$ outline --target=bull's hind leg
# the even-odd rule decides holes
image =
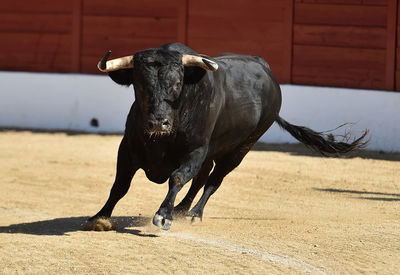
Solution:
[[[88,220],[91,221],[101,217],[104,218],[109,218],[116,204],[128,191],[134,174],[138,168],[134,163],[129,151],[129,147],[128,146],[125,138],[123,138],[120,145],[118,153],[117,166],[116,176],[115,181],[110,192],[109,198],[101,210],[94,216]]]
[[[209,177],[204,189],[204,191],[200,199],[196,205],[191,209],[188,215],[190,217],[192,217],[192,222],[197,218],[202,219],[203,213],[204,208],[208,200],[213,193],[218,189],[222,182],[223,178],[239,165],[245,156],[250,150],[254,143],[247,143],[238,147],[234,150],[227,154],[215,160],[215,167],[213,171]]]
[[[190,188],[188,192],[184,198],[174,209],[174,216],[186,216],[191,205],[198,192],[206,183],[213,166],[213,161],[211,160],[206,160],[197,176],[194,178]]]

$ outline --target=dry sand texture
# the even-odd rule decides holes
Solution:
[[[354,274],[363,273],[398,274],[400,267],[400,155],[363,152],[352,158],[322,158],[311,154],[300,145],[274,146],[258,146],[258,150],[251,151],[240,166],[228,176],[206,207],[203,222],[192,225],[183,221],[175,221],[169,232],[162,232],[151,224],[151,219],[167,192],[167,185],[157,185],[148,181],[140,170],[135,176],[130,191],[115,208],[113,221],[117,223],[116,231],[102,232],[82,231],[87,217],[96,213],[106,200],[114,177],[117,148],[122,136],[68,135],[61,133],[41,133],[2,131],[0,135],[0,173],[1,177],[0,208],[0,274],[71,274],[75,273],[96,274],[208,274],[212,273],[267,274],[309,273],[314,274]],[[187,185],[178,198],[182,198]]]

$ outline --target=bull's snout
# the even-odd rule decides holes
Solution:
[[[172,127],[171,121],[168,119],[159,119],[157,120],[148,120],[147,122],[146,129],[149,134],[159,134],[164,135],[162,134],[167,134],[171,131]]]

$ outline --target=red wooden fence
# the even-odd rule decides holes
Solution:
[[[292,74],[294,83],[306,84],[368,88],[387,88],[386,79],[388,75],[386,71],[388,30],[387,25],[387,1],[376,1],[372,5],[371,1],[350,0],[344,1],[336,0],[326,1],[328,0],[312,1],[303,0],[295,2],[294,21],[294,38]]]
[[[0,8],[0,70],[9,70],[42,71],[68,72],[71,71],[72,39],[72,19],[73,7],[68,0],[61,1],[43,0],[41,1],[2,1]]]
[[[398,11],[396,19],[397,19],[397,40],[396,53],[397,51],[396,57],[397,55],[396,62],[395,84],[396,83],[395,89],[398,91],[400,91],[400,1],[395,2],[395,3],[397,6],[397,11]]]
[[[290,83],[291,79],[290,73],[291,59],[291,34],[292,8],[293,0],[272,0],[268,1],[262,0],[257,1],[237,0],[233,1],[217,0],[203,0],[201,1],[189,1],[188,20],[187,28],[188,32],[187,39],[188,44],[199,51],[211,55],[216,55],[224,51],[249,54],[262,56],[267,60],[280,82]]]
[[[102,0],[21,0],[17,1],[3,0],[0,9],[0,70],[21,70],[25,71],[98,73],[96,66],[98,59],[109,49],[113,49],[113,57],[131,54],[139,50],[175,41],[184,43],[204,54],[215,55],[225,51],[264,56],[280,82],[284,83],[394,90],[400,90],[400,9],[399,0],[233,0],[229,1],[219,0],[145,0],[120,0],[116,1]]]

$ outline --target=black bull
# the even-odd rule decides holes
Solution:
[[[210,197],[219,187],[224,177],[240,164],[242,160],[256,142],[274,122],[304,144],[323,154],[342,154],[364,146],[363,140],[367,133],[349,143],[345,142],[337,142],[332,138],[307,128],[290,124],[279,116],[281,104],[281,90],[267,63],[262,58],[245,55],[224,55],[214,58],[199,55],[191,49],[181,44],[174,43],[139,52],[133,56],[107,61],[108,52],[99,63],[98,68],[107,73],[118,84],[129,86],[133,83],[136,99],[128,115],[125,132],[119,148],[118,155],[116,177],[108,199],[104,206],[91,220],[101,217],[109,218],[117,202],[127,193],[134,175],[139,168],[143,169],[150,180],[160,184],[168,180],[169,191],[153,219],[153,224],[167,230],[171,227],[173,216],[182,215],[202,219],[204,207]],[[182,187],[191,179],[192,184],[184,199],[174,208],[175,198]],[[192,202],[198,192],[203,186],[205,190],[196,205],[189,211]]]

